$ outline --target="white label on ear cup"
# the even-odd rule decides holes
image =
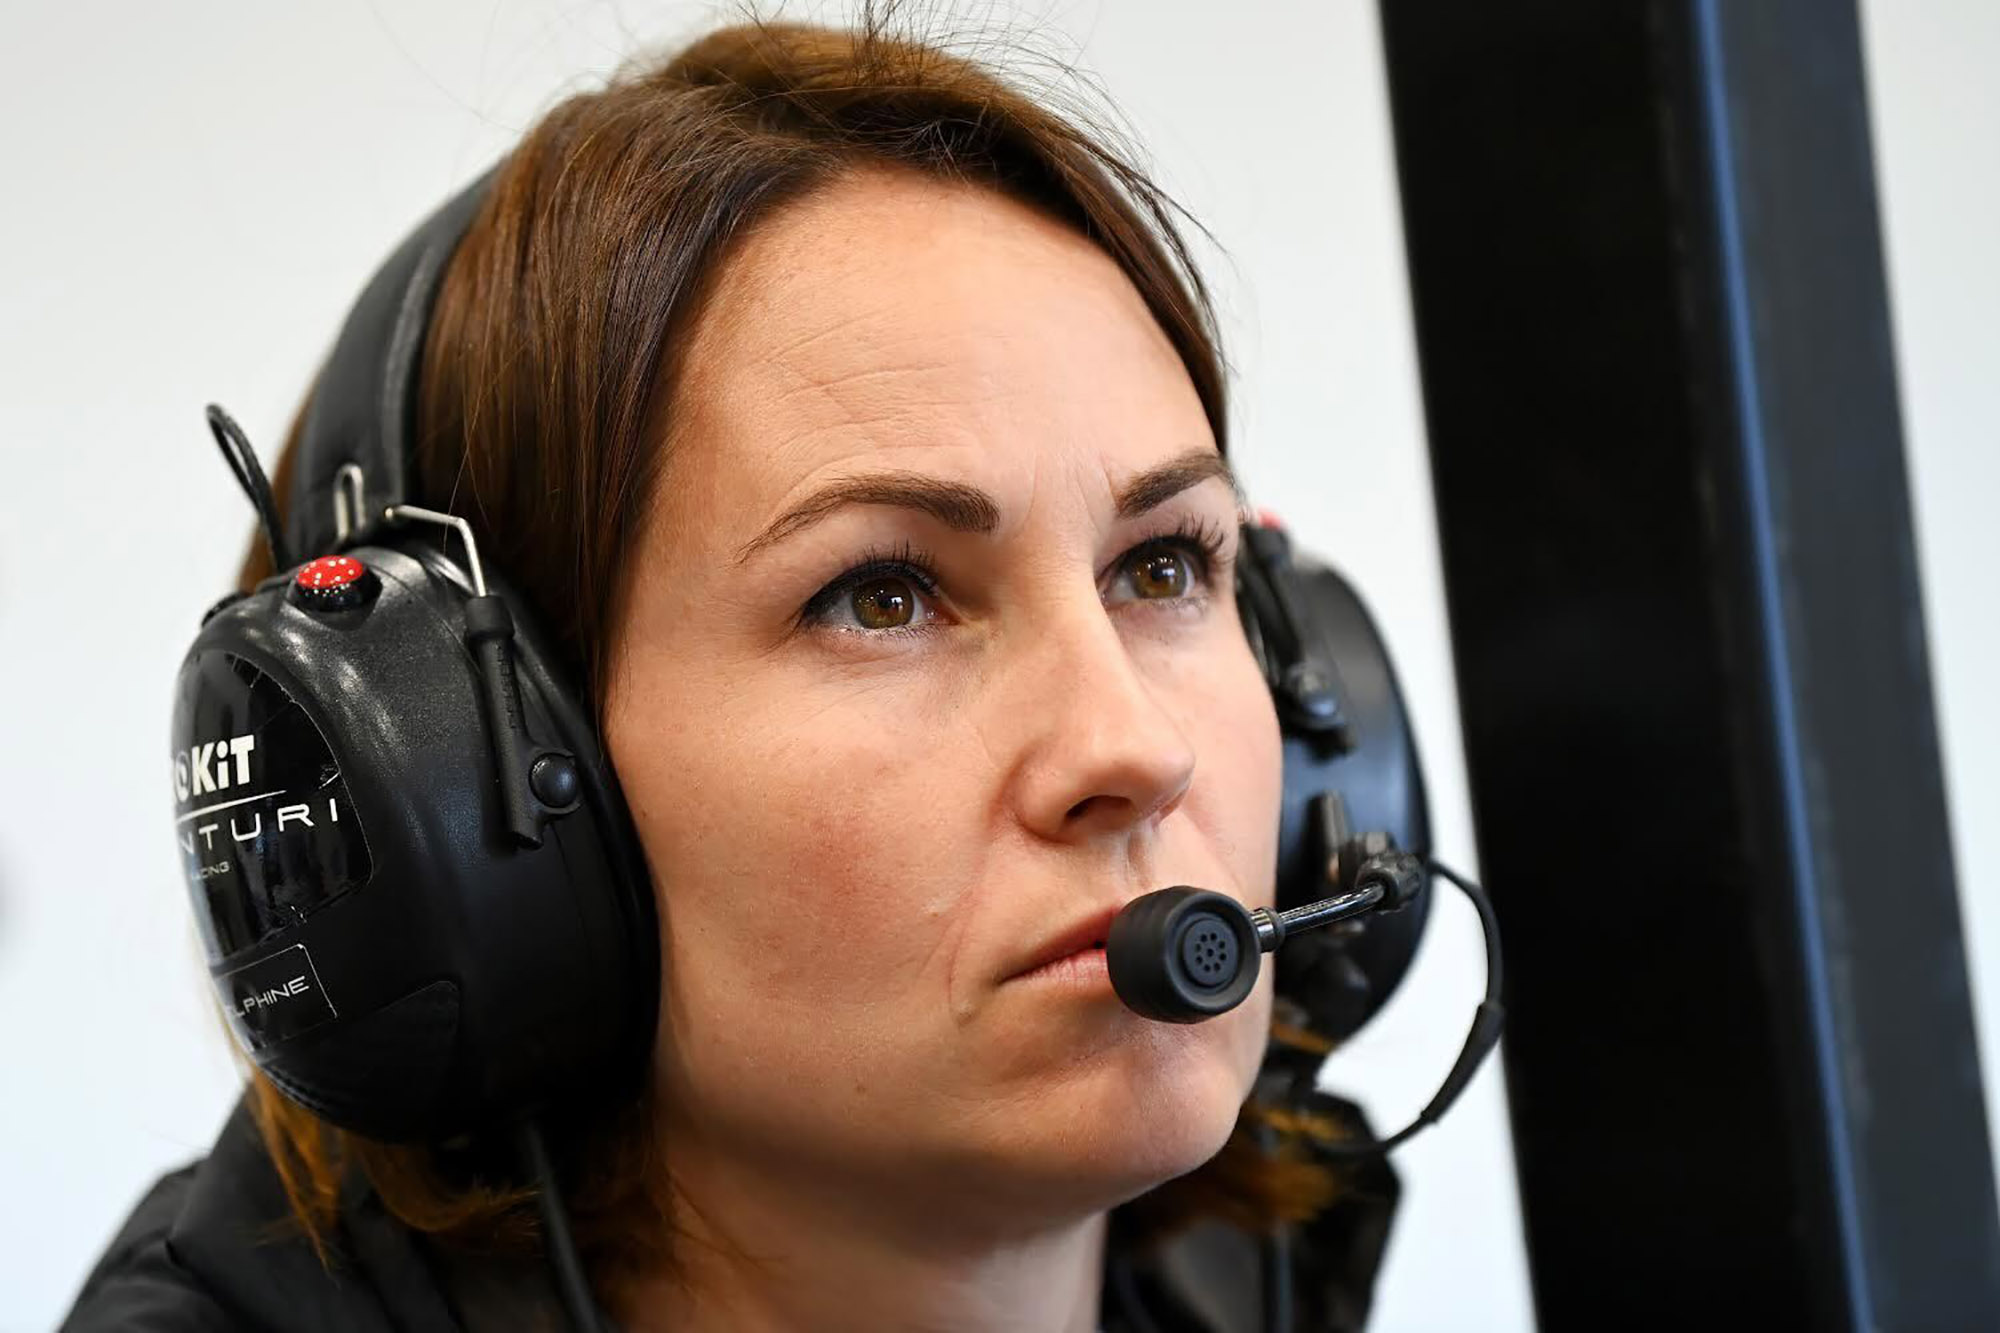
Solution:
[[[305,945],[294,945],[259,961],[216,976],[215,983],[231,1025],[248,1051],[300,1035],[338,1016],[322,985]]]

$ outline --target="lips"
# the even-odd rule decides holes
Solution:
[[[1054,962],[1094,947],[1102,947],[1107,939],[1112,920],[1120,909],[1116,907],[1107,907],[1093,912],[1049,937],[1005,979],[1012,980]]]

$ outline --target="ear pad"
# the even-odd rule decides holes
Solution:
[[[304,604],[287,573],[212,611],[182,664],[174,723],[178,842],[217,991],[243,1049],[285,1093],[334,1124],[380,1139],[441,1139],[631,1078],[644,1069],[657,1013],[657,932],[644,863],[623,802],[576,694],[559,676],[523,600],[512,596],[520,706],[534,735],[575,755],[584,799],[531,849],[508,837],[476,673],[463,639],[467,582],[454,564],[425,543],[416,540],[347,551],[369,571],[364,597],[333,610]]]
[[[1430,850],[1427,804],[1414,742],[1387,650],[1358,594],[1334,569],[1291,546],[1281,529],[1245,527],[1239,563],[1239,612],[1278,705],[1284,740],[1284,790],[1280,823],[1277,898],[1282,911],[1332,894],[1315,808],[1320,792],[1338,792],[1346,802],[1351,829],[1388,832],[1402,849],[1420,853]],[[1277,956],[1277,990],[1305,1008],[1316,1029],[1337,1042],[1361,1028],[1388,999],[1408,969],[1428,914],[1431,894],[1427,881],[1410,905],[1393,913],[1376,913],[1289,940]],[[1314,726],[1287,687],[1305,673],[1331,689],[1331,712]]]

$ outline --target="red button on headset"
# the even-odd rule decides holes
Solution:
[[[345,555],[329,555],[312,560],[300,568],[294,579],[292,593],[294,602],[311,611],[329,612],[349,609],[369,601],[380,587],[376,576],[360,561]]]

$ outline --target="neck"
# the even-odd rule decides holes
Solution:
[[[676,1224],[673,1271],[648,1274],[608,1295],[619,1327],[631,1333],[1022,1333],[1097,1333],[1107,1219],[1105,1211],[1011,1226],[973,1215],[967,1191],[937,1179],[921,1197],[873,1182],[820,1189],[753,1170],[719,1170],[705,1153],[706,1165],[675,1170]]]

